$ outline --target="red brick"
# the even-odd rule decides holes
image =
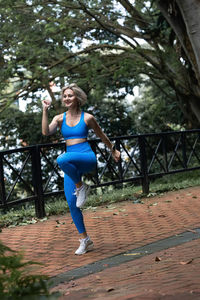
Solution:
[[[94,250],[82,256],[75,256],[74,252],[79,245],[79,237],[69,214],[50,217],[47,221],[29,225],[3,229],[1,236],[1,241],[15,250],[24,250],[25,258],[45,263],[37,268],[39,273],[53,276],[73,269],[144,245],[194,228],[199,226],[200,198],[200,187],[195,187],[168,193],[161,196],[143,199],[144,204],[135,204],[131,201],[116,203],[111,206],[116,208],[97,207],[96,211],[86,209],[84,213],[86,227],[95,244]],[[175,295],[181,299],[200,299],[199,279],[200,275],[199,240],[192,242],[147,256],[120,266],[105,270],[97,274],[76,280],[76,286],[72,286],[68,283],[60,287],[66,294],[64,299],[84,299],[90,291],[90,299],[101,299],[165,299],[177,299]],[[186,262],[190,259],[194,259],[191,264],[184,265],[180,262]],[[155,263],[155,256],[161,257],[161,261]],[[62,223],[57,227],[56,219]]]

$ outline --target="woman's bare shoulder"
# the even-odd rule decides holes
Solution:
[[[87,125],[87,126],[91,125],[91,121],[92,123],[94,119],[94,116],[92,114],[85,112],[84,115],[84,120]]]
[[[91,120],[95,118],[94,117],[92,114],[85,112],[84,113],[84,118],[87,122],[87,120]]]

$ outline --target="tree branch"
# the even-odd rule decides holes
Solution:
[[[133,5],[127,0],[117,0],[129,13],[133,18],[135,21],[136,19],[137,25],[138,25],[143,29],[147,29],[148,25],[148,22],[142,18],[141,14],[137,11]]]
[[[132,47],[130,48],[135,48],[135,46],[133,44],[118,33],[116,31],[112,30],[108,27],[107,27],[105,23],[103,23],[101,19],[96,17],[96,15],[92,14],[92,12],[88,10],[86,6],[80,1],[78,1],[80,4],[83,10],[84,11],[91,17],[95,19],[98,24],[104,29],[109,32],[117,36],[121,39],[126,43],[130,45]]]
[[[18,95],[18,97],[22,96],[23,93],[27,90],[28,90],[28,93],[32,91],[35,87],[32,87],[33,84],[34,86],[34,82],[38,80],[42,75],[45,72],[57,66],[67,60],[73,58],[82,54],[85,54],[91,52],[95,50],[105,49],[107,48],[112,50],[114,49],[126,51],[128,50],[127,47],[118,46],[103,44],[101,45],[93,45],[86,48],[80,51],[73,53],[69,54],[65,56],[61,59],[57,61],[48,67],[42,70],[31,79],[28,84],[21,89]]]

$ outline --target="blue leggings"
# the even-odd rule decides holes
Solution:
[[[96,157],[90,146],[88,142],[85,142],[77,144],[71,146],[67,146],[67,152],[63,153],[57,158],[57,162],[59,166],[64,172],[64,190],[65,194],[71,214],[74,223],[79,233],[82,233],[86,231],[84,224],[83,217],[82,213],[80,209],[76,207],[76,195],[74,195],[76,188],[75,184],[81,181],[81,177],[82,175],[91,171],[95,168],[96,164]]]

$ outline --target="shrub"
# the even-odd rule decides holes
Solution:
[[[27,271],[27,267],[37,264],[39,265],[39,263],[31,261],[25,262],[23,260],[23,255],[15,251],[4,245],[0,241],[0,300],[25,300],[27,299],[32,300],[49,299],[53,300],[58,298],[59,295],[55,293],[51,295],[48,290],[48,276],[40,275],[30,275]]]

